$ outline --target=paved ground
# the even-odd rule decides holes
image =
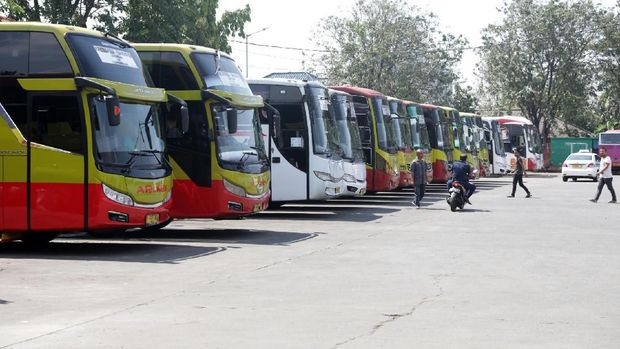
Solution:
[[[292,205],[248,219],[232,221],[181,221],[158,233],[120,236],[94,240],[60,238],[42,250],[28,250],[16,243],[0,245],[0,348],[435,348],[620,348],[620,205],[607,204],[610,195],[605,191],[599,204],[587,202],[596,189],[593,182],[562,183],[558,176],[538,175],[525,180],[535,196],[526,200],[521,190],[515,199],[507,199],[510,178],[478,180],[479,192],[472,199],[474,205],[459,213],[449,213],[442,188],[432,187],[425,206],[417,211],[409,205],[410,192],[382,193],[365,198],[304,205]]]

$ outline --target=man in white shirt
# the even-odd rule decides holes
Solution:
[[[596,197],[589,201],[596,203],[600,197],[603,187],[606,185],[612,196],[612,200],[608,203],[616,203],[616,195],[612,183],[613,178],[612,171],[612,163],[611,159],[607,154],[607,150],[604,148],[600,148],[599,151],[601,159],[600,164],[600,168],[597,174],[599,177],[599,182]]]

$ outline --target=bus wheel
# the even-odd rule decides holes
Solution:
[[[568,181],[568,177],[562,177],[563,182],[567,182]]]
[[[24,244],[36,246],[37,245],[43,245],[47,244],[58,236],[58,232],[31,232],[22,234],[21,239]]]

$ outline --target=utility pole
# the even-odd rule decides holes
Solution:
[[[268,26],[257,31],[250,33],[245,36],[246,54],[246,78],[248,78],[249,70],[249,65],[248,60],[249,62],[248,47],[249,47],[248,42],[248,38],[253,35],[264,31],[270,28]]]

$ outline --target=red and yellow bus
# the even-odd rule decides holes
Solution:
[[[160,117],[166,113],[186,115],[187,110],[182,101],[166,95],[164,90],[150,87],[150,80],[143,70],[137,52],[124,41],[98,32],[70,26],[23,23],[0,23],[0,101],[2,105],[0,123],[0,229],[5,239],[21,239],[25,241],[50,241],[61,231],[90,231],[144,227],[168,220],[172,186],[171,167],[167,164],[165,142],[161,134]],[[177,102],[165,109],[168,98]]]
[[[398,160],[400,176],[399,184],[399,188],[411,187],[413,184],[413,177],[409,167],[415,158],[415,155],[412,142],[410,119],[403,101],[399,99],[388,97],[388,101],[392,118],[391,119],[391,125],[395,140],[398,150]]]
[[[395,143],[394,135],[390,128],[391,116],[390,109],[386,96],[376,91],[365,88],[345,86],[329,87],[352,95],[359,126],[367,172],[367,192],[392,191],[398,187],[400,180],[398,157],[398,150]]]
[[[433,164],[432,153],[432,148],[431,148],[428,130],[424,116],[423,110],[420,104],[409,101],[404,101],[411,130],[412,144],[414,150],[422,150],[424,153],[424,158],[427,164]],[[433,178],[433,173],[432,166],[426,171],[427,182],[432,182]]]
[[[168,132],[166,136],[173,169],[174,184],[173,191],[174,200],[171,209],[172,218],[228,218],[252,214],[267,209],[270,196],[270,177],[269,162],[264,146],[257,109],[264,106],[262,98],[254,95],[231,57],[216,50],[199,46],[175,44],[135,44],[136,49],[154,81],[156,86],[163,88],[186,101],[189,107],[190,123],[188,132],[184,134]],[[174,119],[170,121],[173,130],[178,129]]]
[[[447,113],[441,108],[437,106],[429,104],[421,104],[422,109],[429,137],[430,146],[431,162],[433,170],[433,178],[432,182],[437,183],[443,183],[447,182],[451,175],[450,169],[453,161],[452,129],[450,119]]]

